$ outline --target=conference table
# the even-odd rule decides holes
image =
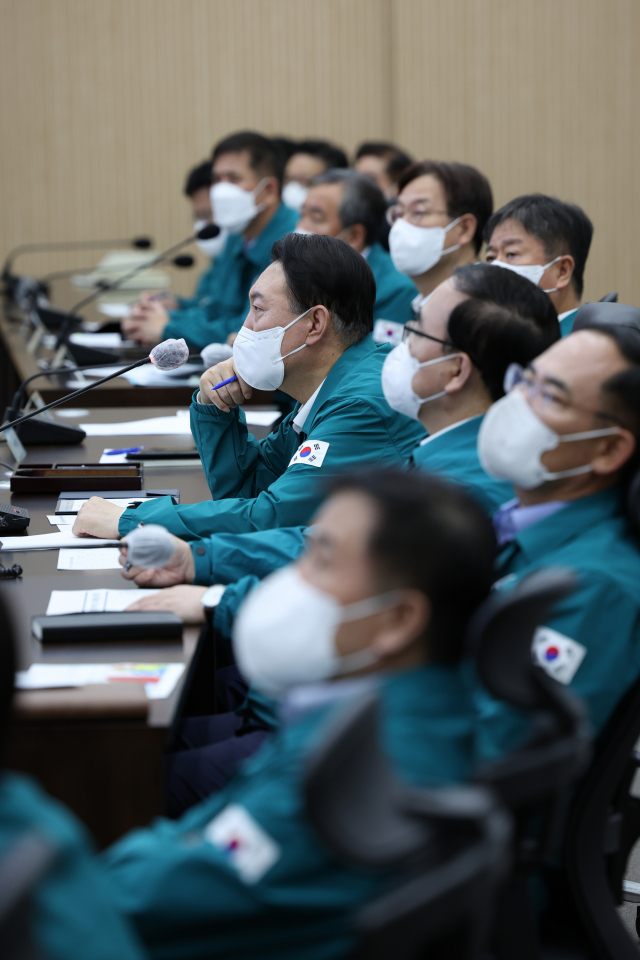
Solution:
[[[34,775],[46,790],[69,805],[91,830],[99,846],[104,846],[134,826],[144,824],[162,812],[162,759],[186,672],[169,699],[148,701],[142,683],[108,683],[76,688],[20,691],[16,696],[14,724],[8,749],[7,766]],[[188,667],[199,639],[200,627],[185,627],[182,641],[96,644],[88,635],[85,641],[71,645],[41,645],[31,634],[31,616],[45,614],[52,589],[131,588],[133,596],[136,589],[115,570],[57,570],[58,549],[0,554],[0,558],[7,568],[17,561],[24,569],[21,579],[0,581],[0,590],[9,605],[17,636],[19,669],[26,669],[33,663],[185,663]],[[179,489],[181,504],[208,499],[210,495],[201,463],[198,459],[187,465],[144,465],[144,489]],[[24,463],[55,463],[98,462],[105,448],[132,447],[137,438],[117,434],[107,437],[87,437],[80,446],[30,447]],[[57,532],[46,517],[54,513],[57,494],[11,494],[4,468],[0,468],[0,501],[28,508],[31,518],[28,535]],[[113,423],[174,414],[177,406],[117,408],[102,407],[59,422],[94,422]],[[150,446],[179,449],[193,448],[192,437],[171,435],[141,439]],[[273,427],[251,427],[258,439],[267,434]],[[11,460],[6,443],[0,444],[0,460]],[[131,391],[136,400],[144,387]]]

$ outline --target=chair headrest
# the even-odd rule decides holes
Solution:
[[[533,710],[542,707],[541,691],[532,662],[531,648],[536,629],[543,624],[552,606],[573,591],[576,585],[576,578],[572,572],[563,567],[550,567],[535,572],[521,580],[513,589],[495,592],[477,609],[468,626],[466,642],[467,651],[475,660],[478,673],[483,683],[494,696],[522,709]]]
[[[634,327],[640,333],[640,309],[630,305],[613,302],[600,302],[586,303],[580,307],[576,315],[573,326],[573,332],[580,330],[603,326],[613,325]]]

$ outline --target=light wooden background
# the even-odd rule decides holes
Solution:
[[[351,150],[364,138],[396,139],[418,157],[463,160],[477,165],[491,178],[497,205],[524,191],[542,190],[583,205],[597,227],[587,274],[586,298],[595,299],[615,288],[623,301],[640,304],[640,270],[636,267],[640,195],[640,56],[640,2],[634,0],[130,0],[0,0],[0,256],[20,242],[151,234],[161,248],[189,233],[188,209],[180,193],[186,169],[207,156],[215,140],[238,128],[253,127],[272,134],[327,136]],[[24,269],[40,271],[92,264],[94,256],[67,255],[23,259]],[[188,288],[194,277],[182,275],[178,283]]]

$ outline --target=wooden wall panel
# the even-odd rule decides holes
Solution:
[[[634,51],[640,31],[640,4],[635,0],[353,0],[19,0],[0,0],[0,256],[19,242],[151,233],[159,246],[174,242],[188,230],[187,206],[179,194],[186,169],[208,154],[214,141],[234,129],[253,126],[270,133],[328,136],[351,150],[364,137],[393,137],[419,156],[462,159],[476,164],[490,176],[498,205],[523,191],[542,190],[582,204],[596,224],[596,234],[587,276],[587,297],[595,298],[616,287],[623,298],[640,304],[640,275],[636,268],[635,225],[640,217],[638,102],[640,63]],[[41,271],[69,266],[69,256],[24,259],[23,267]],[[181,286],[189,288],[193,275],[184,275]]]
[[[640,273],[637,268],[637,224],[640,218],[640,131],[639,127],[640,59],[636,53],[640,31],[640,4],[632,0],[417,0],[393,0],[393,136],[420,157],[462,160],[477,165],[491,179],[497,206],[519,194],[540,190],[580,204],[594,221],[595,235],[586,274],[586,298],[597,299],[610,289],[619,289],[621,300],[640,304]]]
[[[208,156],[214,141],[235,129],[253,127],[274,134],[329,136],[349,148],[366,136],[389,136],[391,120],[387,0],[99,0],[0,0],[0,210],[0,257],[16,243],[151,233],[159,246],[169,244],[189,232],[188,209],[180,194],[186,169]],[[25,258],[23,266],[36,270],[58,269],[69,264],[69,255]]]

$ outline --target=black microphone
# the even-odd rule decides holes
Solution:
[[[168,339],[155,346],[151,351],[149,355],[96,381],[65,396],[12,421],[3,423],[0,427],[0,432],[4,433],[9,429],[14,428],[52,408],[58,406],[83,394],[133,369],[150,362],[156,366],[158,370],[164,371],[176,369],[186,363],[189,357],[189,349],[184,339]]]
[[[66,340],[70,327],[77,317],[80,310],[95,300],[105,292],[117,289],[140,272],[168,259],[175,251],[193,242],[197,239],[206,240],[216,237],[220,232],[220,228],[214,224],[208,224],[197,233],[190,236],[169,248],[146,263],[139,265],[128,273],[109,284],[104,284],[73,306],[63,322],[60,330],[55,349],[58,350]],[[183,261],[182,266],[187,266]]]
[[[98,249],[111,247],[130,246],[139,249],[150,249],[153,245],[153,240],[145,236],[135,238],[82,241],[58,242],[26,244],[20,245],[12,249],[7,256],[3,267],[2,276],[3,280],[9,287],[19,279],[12,274],[11,269],[14,262],[19,256],[29,253],[62,251],[86,249]]]

